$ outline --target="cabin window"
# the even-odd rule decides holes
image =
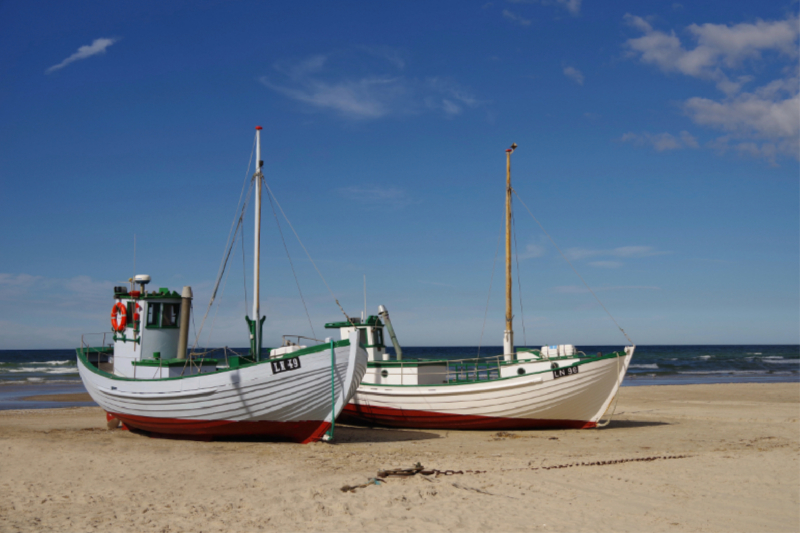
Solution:
[[[126,317],[127,327],[135,327],[134,322],[135,302],[128,302],[126,306],[127,307],[126,312],[127,316]]]
[[[161,314],[161,303],[149,303],[148,306],[147,319],[147,323],[146,323],[148,327],[158,327],[159,323],[159,319]]]
[[[375,344],[380,346],[384,346],[383,331],[381,328],[377,328],[373,330],[374,332],[374,338]]]
[[[358,329],[359,335],[359,339],[358,341],[360,345],[364,345],[365,346],[368,344],[367,339],[367,333],[366,329],[362,328]]]
[[[180,304],[174,303],[149,303],[147,314],[147,327],[152,328],[171,328],[178,327],[178,323],[180,310]]]
[[[179,304],[166,303],[162,305],[162,314],[161,327],[178,327]]]

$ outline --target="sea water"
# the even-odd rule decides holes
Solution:
[[[800,345],[638,345],[622,386],[686,384],[765,382],[800,382]],[[33,402],[21,400],[28,396],[85,392],[77,370],[75,350],[0,350],[0,409],[18,409],[60,407],[71,405],[92,405],[92,403],[75,403]],[[476,347],[403,347],[404,359],[460,359],[495,356],[503,352],[501,347]],[[589,355],[621,350],[622,346],[576,346],[577,349]],[[248,349],[235,349],[240,353],[246,353]]]

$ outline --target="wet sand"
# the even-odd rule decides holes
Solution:
[[[22,401],[34,401],[57,402],[94,402],[88,393],[71,393],[69,394],[50,394],[29,396],[21,398]]]
[[[303,445],[262,442],[200,442],[154,439],[122,430],[107,431],[104,413],[97,407],[0,411],[1,476],[0,531],[491,531],[799,531],[800,527],[800,389],[799,383],[628,387],[621,390],[616,416],[607,428],[596,430],[523,431],[504,433],[373,429],[337,426],[336,443]],[[418,462],[429,469],[463,471],[463,474],[395,477],[345,493],[341,487],[366,484],[379,470],[411,467]]]

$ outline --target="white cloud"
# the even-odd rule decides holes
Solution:
[[[639,146],[646,145],[651,145],[655,150],[660,152],[688,148],[698,148],[699,145],[695,137],[691,135],[688,131],[680,131],[679,138],[667,132],[656,134],[652,134],[648,132],[639,133],[629,132],[624,134],[619,140],[623,142],[630,142]]]
[[[92,44],[82,46],[74,53],[58,64],[50,67],[44,72],[47,74],[63,68],[69,64],[95,55],[105,53],[106,49],[118,41],[120,39],[112,38],[98,38],[93,41]]]
[[[528,26],[531,24],[531,20],[523,18],[523,17],[512,12],[506,9],[505,8],[502,12],[503,17],[512,21],[522,26]]]
[[[333,111],[345,118],[356,120],[370,120],[398,114],[417,113],[425,109],[436,110],[449,117],[459,115],[467,108],[477,107],[480,103],[475,97],[452,81],[438,77],[431,77],[424,80],[410,79],[396,72],[406,67],[400,54],[390,49],[363,49],[359,51],[381,60],[380,68],[385,69],[389,65],[391,73],[370,74],[346,77],[341,74],[345,69],[354,69],[354,63],[363,63],[363,57],[356,57],[357,61],[346,61],[348,65],[329,67],[332,55],[317,55],[290,66],[276,65],[275,69],[284,80],[277,82],[265,75],[259,80],[267,87],[294,100],[308,105],[312,109]],[[341,60],[341,56],[333,59]]]
[[[584,77],[582,73],[577,69],[570,66],[566,66],[563,70],[564,75],[571,79],[580,85],[583,85]]]
[[[739,68],[745,59],[760,60],[764,51],[775,51],[790,58],[797,57],[796,42],[798,33],[796,17],[781,21],[767,22],[758,20],[755,24],[740,24],[733,26],[710,24],[691,24],[686,30],[698,42],[694,48],[686,50],[673,30],[669,33],[656,30],[643,18],[627,14],[623,17],[629,25],[644,33],[642,37],[629,39],[625,44],[631,56],[639,57],[642,62],[655,65],[665,72],[676,72],[703,79],[715,81],[722,90],[737,90],[742,85],[731,81],[721,68]]]
[[[774,164],[778,156],[789,156],[800,159],[800,87],[797,63],[798,18],[793,15],[784,20],[727,25],[713,24],[692,24],[685,30],[696,43],[695,48],[686,48],[674,31],[668,33],[654,29],[650,23],[640,17],[626,14],[625,21],[645,35],[625,42],[630,56],[637,57],[644,63],[655,65],[668,74],[674,72],[715,83],[725,96],[719,100],[703,97],[688,98],[682,105],[683,110],[696,125],[726,133],[707,145],[722,152],[732,149],[740,153],[766,159]],[[680,141],[670,135],[626,134],[621,140],[653,145],[658,151],[698,146],[696,139],[682,136]],[[766,62],[786,62],[781,78],[772,80],[748,92],[741,92],[744,86],[753,82],[764,72]],[[752,69],[750,73],[733,73],[746,68]]]

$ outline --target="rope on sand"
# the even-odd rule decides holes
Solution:
[[[413,468],[385,470],[378,471],[377,477],[369,478],[367,483],[353,486],[347,485],[340,488],[341,492],[353,492],[357,489],[386,482],[386,477],[411,477],[419,474],[427,480],[427,476],[443,476],[473,474],[486,474],[487,470],[449,470],[427,469],[418,462]],[[692,457],[691,455],[664,455],[654,456],[586,462],[576,462],[556,465],[536,467],[508,468],[500,469],[501,472],[529,470],[548,470],[584,466],[603,466],[634,462],[649,462],[660,460],[682,459]]]

